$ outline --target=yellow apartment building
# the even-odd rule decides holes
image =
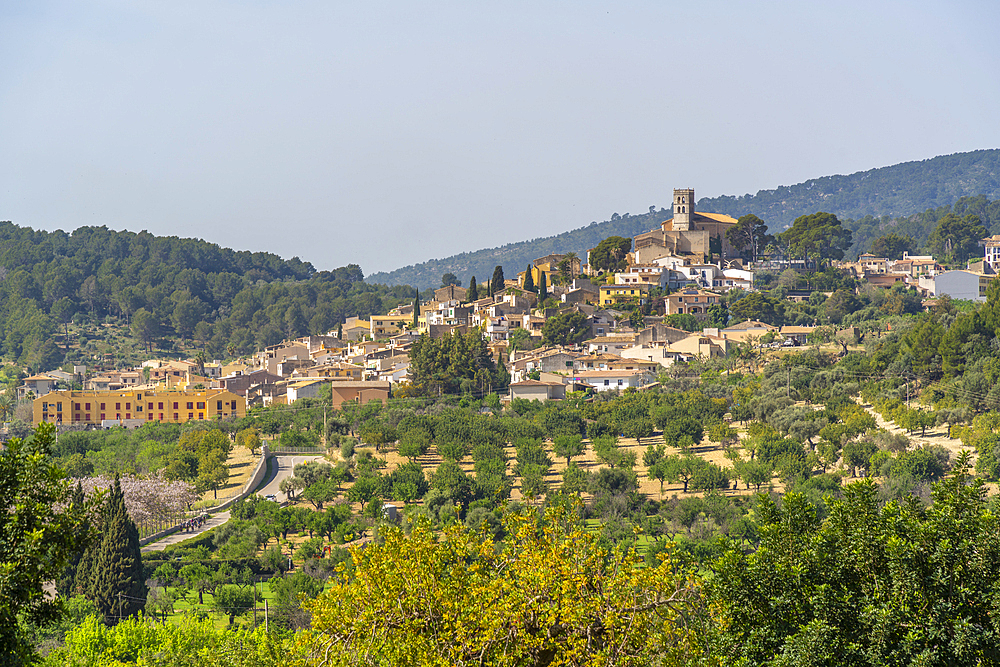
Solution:
[[[407,316],[391,315],[376,315],[371,317],[370,326],[371,333],[375,339],[387,338],[399,333],[405,329],[407,325],[412,323],[412,314]]]
[[[650,288],[648,284],[644,283],[621,285],[600,285],[599,290],[600,306],[613,306],[621,304],[636,305],[640,305],[644,304],[648,297]]]
[[[130,421],[134,424],[138,420],[149,422],[183,423],[189,421],[244,417],[246,413],[246,398],[222,389],[212,389],[197,391],[178,391],[157,388],[153,390],[85,391],[62,390],[50,392],[33,401],[33,423],[78,424],[100,425],[107,420]]]

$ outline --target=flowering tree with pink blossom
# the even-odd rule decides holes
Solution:
[[[120,481],[128,514],[140,529],[141,534],[154,532],[158,526],[172,525],[182,518],[185,511],[199,498],[192,484],[184,481],[172,481],[165,479],[161,472],[147,477],[125,476]],[[101,490],[108,490],[114,485],[114,479],[106,476],[84,478],[80,480],[85,493],[89,495]]]

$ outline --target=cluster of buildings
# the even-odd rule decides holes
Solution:
[[[345,402],[367,402],[371,400],[387,400],[391,387],[390,381],[374,378],[365,369],[388,359],[387,349],[371,341],[344,344],[335,336],[310,336],[266,348],[248,359],[225,364],[218,362],[199,363],[191,360],[151,360],[134,369],[88,374],[86,367],[76,367],[74,374],[57,371],[30,376],[18,389],[19,396],[33,400],[33,423],[48,422],[62,426],[91,427],[125,426],[133,428],[149,422],[180,423],[205,420],[237,418],[246,416],[248,406],[290,403],[300,398],[318,396],[322,387],[329,385],[334,408]]]
[[[594,278],[598,272],[571,253],[543,256],[492,296],[470,300],[466,288],[453,284],[441,288],[427,301],[368,318],[349,318],[338,335],[310,336],[283,342],[235,363],[151,360],[134,369],[87,374],[84,367],[33,375],[18,388],[18,399],[33,399],[34,421],[87,427],[116,425],[135,426],[152,421],[177,423],[244,416],[248,406],[291,403],[300,398],[317,397],[329,385],[334,407],[348,401],[387,400],[393,386],[409,380],[410,347],[422,334],[436,338],[456,332],[480,331],[497,360],[503,360],[511,374],[510,398],[558,399],[570,391],[609,391],[652,386],[659,370],[692,358],[725,356],[743,340],[768,336],[779,345],[804,345],[813,327],[774,327],[757,321],[691,333],[662,324],[663,315],[686,314],[703,321],[729,289],[754,290],[754,272],[743,266],[726,233],[738,222],[730,216],[696,211],[693,189],[677,189],[673,196],[673,216],[658,228],[637,236],[621,270]],[[963,270],[943,271],[932,257],[905,254],[898,261],[867,254],[838,266],[866,283],[887,288],[899,283],[918,288],[924,295],[982,300],[1000,265],[1000,235],[981,240],[986,257]],[[542,347],[542,330],[549,317],[569,313],[580,313],[588,331],[583,343],[567,347]],[[634,328],[630,316],[638,305],[657,313]],[[534,286],[545,282],[549,298],[540,304],[538,292],[524,288],[529,275]]]
[[[989,283],[996,278],[1000,269],[1000,234],[979,240],[979,245],[984,246],[984,257],[967,263],[967,268],[944,270],[932,256],[917,256],[904,252],[901,258],[897,260],[876,256],[870,253],[861,254],[856,262],[841,262],[838,266],[863,282],[876,287],[889,288],[897,284],[915,288],[923,297],[934,297],[947,296],[956,299],[984,302]]]

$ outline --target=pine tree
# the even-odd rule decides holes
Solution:
[[[127,512],[119,479],[117,478],[109,496],[103,518],[103,537],[95,552],[90,577],[89,596],[103,615],[106,623],[113,624],[140,611],[145,605],[148,591],[143,574],[138,530]]]
[[[526,270],[523,286],[523,290],[534,292],[535,290],[535,286],[532,273],[532,266],[529,264]]]
[[[469,287],[467,295],[467,301],[472,302],[477,301],[479,297],[478,292],[478,284],[475,276],[472,276]]]
[[[547,286],[547,280],[546,275],[544,271],[540,271],[539,288],[539,302],[544,301],[548,297]]]

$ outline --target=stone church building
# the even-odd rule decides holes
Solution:
[[[693,262],[702,263],[709,259],[714,244],[716,252],[721,252],[729,258],[737,254],[726,237],[726,231],[737,224],[736,219],[728,215],[695,211],[695,195],[693,189],[674,189],[673,194],[673,217],[662,223],[661,227],[634,237],[633,251],[635,264],[649,264],[665,256],[689,257]]]

